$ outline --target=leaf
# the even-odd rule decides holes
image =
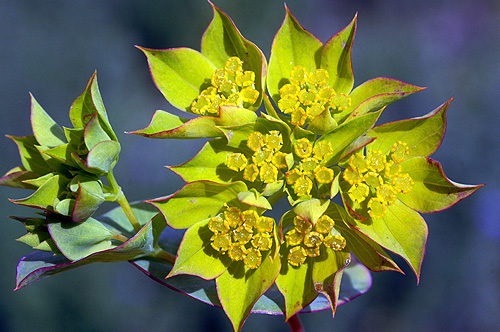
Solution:
[[[329,248],[326,248],[325,252],[314,262],[312,279],[313,279],[315,290],[319,293],[324,295],[328,300],[334,316],[335,314],[338,301],[339,289],[344,268],[350,264],[351,260],[351,256],[347,250],[339,251],[335,251]]]
[[[415,273],[418,282],[420,275],[420,271],[421,265],[424,255],[428,231],[427,226],[423,218],[417,213],[402,203],[398,199],[394,203],[386,207],[387,211],[385,216],[376,220],[369,219],[363,222],[353,219],[347,219],[352,226],[366,236],[381,246],[395,253],[405,259]]]
[[[155,246],[158,240],[160,234],[166,226],[165,220],[151,205],[142,203],[132,204],[132,209],[143,227],[137,234],[130,233],[131,238],[126,242],[120,245],[110,249],[94,253],[89,256],[73,262],[60,255],[54,255],[54,253],[37,251],[23,257],[20,261],[17,268],[16,283],[16,290],[20,289],[33,283],[59,273],[81,266],[97,262],[110,262],[125,261],[141,257],[158,250]],[[125,214],[121,208],[116,208],[99,218],[111,229],[133,229],[128,220]],[[86,223],[72,224],[78,227]]]
[[[109,141],[111,139],[100,125],[99,120],[98,113],[95,113],[90,119],[87,123],[84,130],[84,139],[86,147],[89,151],[93,148],[98,144],[104,141]]]
[[[218,117],[206,116],[199,117],[189,120],[177,116],[161,110],[156,111],[149,125],[146,128],[128,133],[136,134],[150,138],[194,138],[217,137],[223,136],[222,132],[215,126],[226,126],[252,122],[256,120],[257,116],[254,112],[239,107],[221,106]]]
[[[259,194],[254,188],[252,191],[250,191],[242,192],[238,193],[238,199],[242,202],[248,205],[261,208],[268,210],[271,210],[272,208],[271,204],[269,202],[264,196]]]
[[[328,71],[330,78],[330,85],[338,93],[342,93],[349,94],[352,89],[354,82],[351,59],[351,54],[357,19],[357,14],[349,25],[334,36],[324,45],[322,54],[321,55],[321,67]]]
[[[111,242],[113,234],[100,222],[93,218],[89,218],[83,223],[72,223],[62,218],[53,217],[49,215],[47,218],[48,228],[52,238],[65,257],[73,261],[86,257],[93,253],[109,249],[115,246]]]
[[[161,50],[157,50],[138,47],[147,57],[152,77],[157,87],[168,101],[175,107],[184,111],[191,112],[191,105],[203,89],[209,86],[212,73],[216,68],[214,64],[202,54],[194,50],[187,48],[180,48]]]
[[[382,111],[378,111],[360,116],[337,127],[327,134],[322,136],[317,140],[316,144],[323,141],[326,141],[331,143],[333,150],[333,154],[326,163],[327,167],[336,164],[346,154],[342,152],[374,125]]]
[[[50,172],[50,168],[36,147],[38,143],[36,140],[35,136],[31,135],[22,137],[18,137],[12,136],[7,135],[7,137],[14,141],[18,147],[22,163],[25,169],[25,170],[33,172],[42,175]]]
[[[389,104],[426,88],[424,88],[409,84],[395,79],[383,77],[378,77],[365,82],[352,91],[350,95],[351,99],[351,107],[341,114],[338,115],[341,116],[345,113],[349,114],[348,120],[360,115],[380,109]]]
[[[286,13],[285,18],[273,41],[269,63],[269,69],[267,79],[269,94],[276,104],[279,99],[279,89],[285,84],[289,82],[290,74],[292,68],[299,65],[302,66],[310,73],[320,67],[321,50],[323,45],[317,38],[302,28],[295,18],[285,5]]]
[[[465,185],[453,182],[446,177],[440,163],[429,158],[421,157],[415,157],[406,160],[401,164],[403,173],[408,173],[414,182],[413,190],[405,194],[399,194],[398,197],[404,204],[415,210],[425,213],[437,212],[450,207],[475,192],[479,188],[483,185]]]
[[[256,301],[270,288],[280,271],[281,263],[279,259],[272,260],[269,254],[262,258],[262,264],[254,270],[246,268],[241,262],[235,262],[221,275],[216,280],[217,288],[219,299],[226,314],[230,319],[235,331],[239,331]]]
[[[60,126],[48,115],[31,94],[30,93],[31,101],[31,122],[34,135],[39,144],[51,148],[61,145],[66,143],[65,138],[64,132]]]
[[[208,227],[208,218],[193,225],[186,231],[177,253],[177,257],[174,265],[168,276],[168,278],[181,274],[187,274],[194,275],[207,280],[214,279],[223,273],[227,268],[231,261],[229,257],[212,248],[210,239],[214,234]]]
[[[261,104],[265,89],[266,60],[261,50],[254,44],[243,37],[229,17],[222,11],[211,3],[215,15],[207,28],[202,38],[201,49],[201,53],[207,57],[217,68],[223,68],[228,58],[236,56],[243,61],[245,70],[253,71],[255,75],[256,90],[259,91],[259,97],[255,104],[251,106],[251,110],[257,110]]]
[[[89,217],[93,215],[98,208],[105,200],[101,185],[98,181],[93,181],[87,182],[78,183],[78,191],[71,217],[74,222],[81,222],[86,221]]]
[[[425,116],[404,120],[394,122],[381,125],[374,128],[367,133],[367,136],[377,137],[375,141],[367,146],[373,150],[380,150],[384,153],[388,153],[396,141],[403,141],[409,146],[409,154],[407,158],[418,156],[428,156],[434,152],[439,146],[444,136],[446,125],[446,112],[451,100],[450,100]]]
[[[238,193],[249,190],[243,182],[236,182],[228,184],[222,184],[206,181],[198,181],[187,184],[173,195],[148,201],[160,210],[171,227],[178,229],[188,228],[200,221],[217,215],[225,203],[235,206],[242,206],[238,199]]]
[[[328,200],[311,199],[300,203],[294,207],[293,211],[299,216],[309,221],[314,224],[316,223],[317,219],[321,217],[325,212],[328,208],[330,201]]]
[[[288,264],[287,258],[288,248],[282,245],[282,254],[281,258],[282,262],[282,269],[276,280],[276,284],[279,290],[285,299],[285,311],[287,320],[296,313],[313,301],[318,295],[317,291],[315,290],[312,277],[313,263],[312,259],[307,259],[303,264],[297,267],[294,267]]]
[[[25,182],[25,181],[37,178],[39,175],[35,173],[28,171],[22,166],[18,166],[8,171],[5,175],[0,178],[0,185],[9,186],[9,187],[25,189],[36,189],[37,187]]]
[[[112,140],[108,140],[99,143],[92,148],[87,155],[86,166],[91,169],[95,170],[91,173],[107,173],[113,168],[116,163],[118,159],[121,148],[119,142]]]
[[[103,128],[111,139],[116,140],[118,139],[113,131],[105,109],[98,86],[96,72],[94,72],[87,85],[84,91],[73,103],[70,109],[70,118],[75,129],[83,129],[90,119],[91,115],[97,112]]]
[[[241,174],[230,169],[226,166],[227,156],[233,153],[233,149],[228,149],[227,144],[225,139],[214,139],[207,142],[201,150],[195,157],[183,164],[177,166],[167,167],[179,175],[187,183],[201,180],[205,180],[220,183],[229,183],[242,178]]]
[[[336,203],[332,203],[326,213],[329,216],[335,221],[335,227],[346,239],[347,247],[352,254],[365,266],[371,270],[376,272],[383,271],[397,271],[403,273],[403,272],[384,250],[375,242],[368,238],[351,226],[353,222],[348,220],[350,217],[342,207]]]
[[[41,209],[50,211],[53,210],[53,204],[55,199],[57,199],[60,193],[65,190],[68,180],[61,175],[55,175],[38,188],[33,194],[28,197],[23,199],[11,200],[13,203],[17,204]]]

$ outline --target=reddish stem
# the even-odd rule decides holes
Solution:
[[[299,314],[294,314],[288,321],[288,323],[292,332],[305,332],[304,328],[302,324],[298,315]]]

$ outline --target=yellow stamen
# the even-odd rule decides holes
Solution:
[[[247,267],[251,269],[255,269],[260,266],[261,262],[261,258],[262,256],[259,250],[253,249],[248,252],[244,258],[244,263]]]
[[[312,231],[307,233],[306,232],[303,243],[308,247],[316,247],[320,245],[322,243],[323,239],[323,235],[317,232]]]
[[[228,256],[234,261],[239,261],[243,260],[246,253],[247,252],[248,252],[243,245],[232,245],[228,251]]]
[[[240,226],[243,222],[240,209],[236,207],[227,207],[225,211],[224,212],[224,217],[225,219],[228,223],[231,228],[234,228]]]
[[[382,153],[382,151],[377,150],[375,151],[368,151],[367,161],[368,163],[368,168],[376,172],[380,172],[381,171],[385,168],[386,162],[386,155]]]
[[[289,83],[282,86],[279,91],[280,92],[280,96],[282,99],[287,97],[288,96],[293,96],[296,100],[298,97],[298,95],[300,91],[300,87],[298,85],[294,84],[289,84]]]
[[[327,215],[322,215],[316,222],[315,227],[314,225],[315,229],[318,233],[324,234],[329,233],[332,229],[334,227],[335,223],[333,219]]]
[[[295,168],[290,171],[286,172],[286,180],[288,185],[294,184],[297,180],[302,174],[302,173],[299,169]]]
[[[351,167],[349,167],[345,169],[343,173],[343,179],[349,183],[350,184],[355,184],[360,182],[364,180],[364,177],[356,170]]]
[[[322,161],[325,160],[333,154],[333,149],[331,143],[327,141],[319,141],[321,142],[316,142],[313,148],[313,152],[314,156],[318,161]]]
[[[295,181],[294,186],[294,193],[300,197],[304,196],[308,196],[312,188],[313,184],[311,180],[306,175],[302,175]]]
[[[383,180],[381,176],[377,173],[373,172],[369,172],[364,176],[364,180],[367,185],[373,188],[376,188],[383,184]]]
[[[354,201],[359,203],[365,200],[368,195],[369,191],[369,187],[366,184],[362,183],[354,183],[348,191],[348,194],[350,198]]]
[[[259,174],[259,170],[256,164],[250,164],[246,166],[243,173],[243,178],[248,181],[253,182],[257,179],[257,177]]]
[[[273,154],[272,161],[273,165],[275,165],[277,169],[285,169],[288,167],[286,159],[287,154],[282,152],[277,152]]]
[[[318,257],[320,254],[320,247],[318,246],[314,247],[307,247],[303,248],[303,250],[306,256],[311,257]]]
[[[238,244],[243,245],[247,243],[251,240],[252,236],[252,233],[248,231],[248,230],[241,226],[231,232],[233,233],[233,239],[235,244]]]
[[[299,232],[298,230],[294,228],[294,229],[286,233],[285,237],[288,244],[292,246],[295,246],[301,244],[304,238],[304,233]]]
[[[280,150],[283,144],[283,140],[282,136],[280,132],[276,130],[274,130],[265,135],[265,144],[266,148],[273,151],[277,151]]]
[[[228,233],[224,234],[214,234],[211,239],[211,245],[215,250],[224,252],[228,250],[229,249],[231,245],[231,241],[230,237]]]
[[[244,169],[246,167],[247,163],[247,159],[243,154],[239,153],[233,153],[227,156],[227,162],[226,162],[229,169],[231,169],[235,171],[240,171]]]
[[[244,221],[244,225],[251,228],[255,227],[259,218],[259,217],[256,211],[252,210],[247,210],[242,212],[242,216]]]
[[[302,247],[297,246],[295,247],[294,247],[289,250],[288,261],[290,265],[295,266],[299,266],[303,264],[307,256]]]
[[[228,73],[222,68],[220,68],[213,71],[211,78],[211,84],[218,89],[223,82],[228,80]]]
[[[225,66],[225,70],[231,75],[234,76],[238,73],[242,72],[242,61],[237,57],[230,57],[226,62]]]
[[[271,249],[272,245],[272,239],[270,234],[266,233],[259,233],[255,235],[254,235],[251,242],[253,246],[257,249],[261,251],[266,251]]]
[[[308,79],[308,83],[313,85],[317,87],[320,87],[327,83],[329,79],[329,75],[327,71],[324,69],[316,69],[314,72],[310,73]]]
[[[291,70],[290,75],[291,81],[299,86],[304,84],[306,82],[307,76],[307,72],[305,68],[301,66],[296,66]]]
[[[324,110],[324,108],[320,103],[316,103],[316,101],[306,108],[306,112],[307,116],[310,120],[312,120],[319,116]]]
[[[304,234],[307,233],[311,231],[313,226],[311,222],[307,220],[300,217],[301,216],[296,216],[293,221],[295,227],[294,229],[299,232]]]
[[[294,145],[294,150],[296,155],[300,158],[306,158],[310,157],[313,150],[313,147],[310,141],[306,138],[301,138],[296,141]]]
[[[241,87],[252,87],[255,81],[255,73],[252,71],[245,71],[242,73],[237,73],[235,79],[237,85]]]
[[[258,232],[264,233],[267,232],[272,232],[275,222],[273,218],[268,217],[264,216],[261,216],[259,219],[256,227]]]
[[[392,186],[388,184],[383,184],[376,189],[377,197],[386,205],[391,205],[396,200],[397,196],[396,197],[396,192]]]
[[[284,113],[288,114],[293,112],[294,110],[300,106],[300,102],[299,101],[295,95],[286,95],[278,101],[278,106],[280,110]]]
[[[360,153],[357,153],[350,156],[348,163],[354,169],[358,170],[359,172],[363,173],[368,170],[367,169],[367,165],[368,166],[364,156]]]
[[[267,164],[262,165],[260,169],[260,178],[262,182],[267,183],[272,183],[277,181],[278,171],[278,169],[274,165],[266,163]]]
[[[404,142],[400,141],[396,141],[398,142],[394,143],[392,148],[391,149],[391,156],[392,160],[396,163],[400,163],[405,160],[407,155],[409,155],[409,149],[408,145]]]
[[[304,89],[300,91],[299,95],[299,99],[302,104],[306,106],[313,104],[317,99],[317,93],[313,90],[306,90]]]
[[[329,247],[335,251],[339,251],[344,249],[346,246],[346,239],[342,236],[338,234],[332,235],[331,234],[324,238],[324,244]]]
[[[327,168],[324,166],[319,166],[315,168],[314,173],[315,178],[317,182],[322,184],[331,183],[333,180],[334,173],[332,169]]]
[[[351,98],[347,95],[343,93],[339,93],[334,95],[333,95],[330,100],[330,107],[331,105],[333,111],[335,112],[339,112],[348,109],[351,105]]]
[[[247,146],[252,150],[255,151],[259,150],[263,145],[264,147],[264,141],[263,136],[260,132],[256,131],[249,134],[247,142]]]
[[[243,99],[243,102],[251,104],[254,104],[257,100],[259,96],[259,92],[251,87],[244,87],[240,92],[241,95]]]
[[[385,170],[385,176],[391,178],[392,178],[398,175],[401,170],[401,165],[398,164],[391,160],[386,163]]]
[[[226,233],[229,229],[229,225],[226,220],[225,220],[220,217],[213,217],[209,219],[208,225],[209,229],[215,234],[220,233]]]
[[[407,193],[413,190],[414,182],[412,178],[411,178],[409,174],[399,174],[393,179],[392,183],[394,187],[395,190],[401,193]]]
[[[384,203],[382,202],[380,198],[371,198],[368,203],[367,206],[369,210],[368,211],[369,215],[374,219],[379,219],[383,217],[386,213],[386,207]]]
[[[291,111],[291,118],[290,120],[291,124],[295,125],[302,126],[304,125],[307,118],[307,114],[305,110],[301,107],[299,107]]]
[[[323,105],[328,102],[333,95],[335,95],[335,90],[330,86],[329,85],[322,87],[318,92],[318,96],[319,100]]]
[[[306,158],[302,160],[300,164],[300,168],[303,172],[303,174],[312,175],[313,175],[314,171],[317,167],[318,166],[317,161],[315,158]]]

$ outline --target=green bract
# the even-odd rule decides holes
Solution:
[[[251,312],[285,315],[286,321],[297,313],[329,309],[335,314],[336,307],[367,291],[372,284],[369,271],[401,271],[389,254],[396,254],[406,261],[419,279],[427,238],[427,226],[421,215],[446,209],[476,191],[480,186],[457,184],[446,177],[440,164],[429,157],[440,145],[445,131],[448,102],[423,117],[376,125],[380,115],[387,105],[423,89],[394,79],[381,77],[370,80],[354,88],[351,54],[357,18],[324,44],[304,29],[286,8],[286,16],[273,41],[268,67],[263,53],[252,43],[244,38],[227,15],[213,5],[214,17],[202,38],[201,52],[185,48],[158,50],[139,47],[146,55],[154,82],[168,101],[177,109],[199,115],[191,120],[158,110],[147,127],[130,133],[152,138],[211,138],[189,162],[169,167],[187,182],[177,193],[129,206],[111,171],[119,158],[120,146],[107,118],[94,75],[83,94],[71,105],[70,116],[74,128],[60,128],[32,97],[32,136],[12,138],[19,148],[22,164],[1,177],[0,184],[34,190],[33,195],[13,202],[43,210],[43,217],[31,218],[14,217],[26,225],[28,234],[18,240],[46,253],[37,252],[22,259],[18,268],[17,288],[70,268],[94,262],[128,260],[153,279],[204,302],[222,307],[238,332]],[[122,206],[98,218],[90,217],[104,201],[116,201]],[[287,211],[272,211],[282,217],[277,221],[268,216],[276,203],[286,197],[290,207]],[[342,283],[342,276],[348,276],[349,283]]]

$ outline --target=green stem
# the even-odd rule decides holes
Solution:
[[[298,315],[299,314],[295,314],[287,321],[289,325],[292,332],[305,332],[304,328],[302,324]]]
[[[157,251],[155,254],[149,255],[152,257],[154,257],[160,259],[169,263],[174,264],[175,262],[175,256],[169,253],[162,249],[162,250]]]
[[[112,190],[116,195],[114,200],[121,206],[125,213],[129,221],[133,227],[136,232],[139,232],[142,228],[135,215],[129,203],[120,187],[117,182],[111,170],[107,175],[108,183]]]

